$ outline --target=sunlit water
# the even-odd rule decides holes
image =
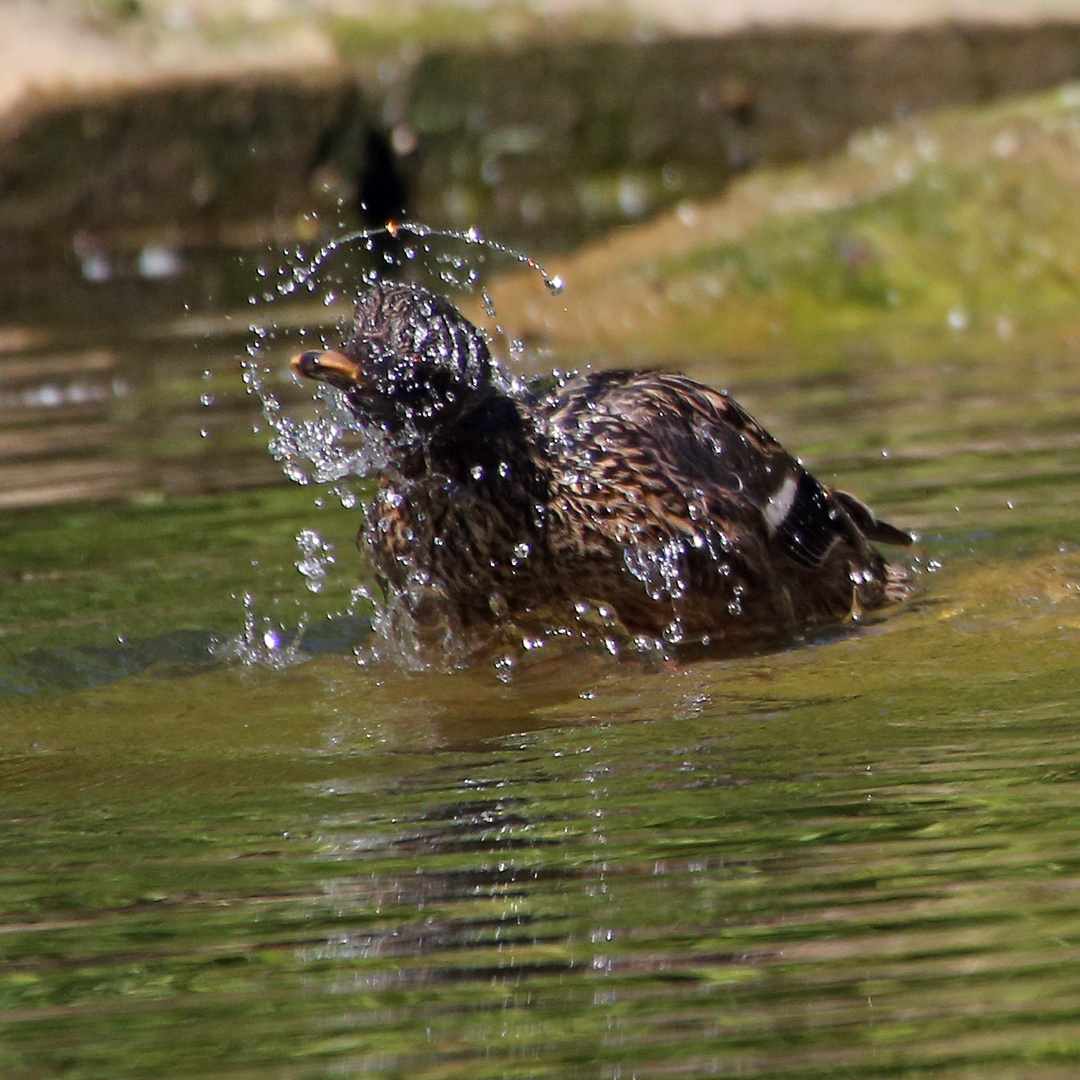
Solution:
[[[526,667],[508,681],[489,666],[451,674],[407,673],[367,652],[372,607],[353,537],[365,484],[349,470],[275,488],[93,508],[8,511],[0,523],[0,907],[0,1075],[6,1078],[249,1077],[1073,1077],[1080,1050],[1080,671],[1080,565],[1073,509],[1080,463],[1080,377],[1071,343],[989,342],[955,333],[929,358],[853,356],[841,375],[787,381],[719,359],[690,373],[728,387],[820,476],[856,492],[886,518],[919,531],[919,599],[888,618],[765,657],[645,664],[587,651]],[[184,428],[202,463],[242,470],[279,433],[240,383],[236,357],[245,355],[287,418],[314,419],[310,394],[276,375],[305,322],[276,322],[268,346],[207,317],[184,393],[192,404]],[[117,362],[186,354],[191,340],[131,325]],[[243,424],[225,425],[222,401],[242,402]]]

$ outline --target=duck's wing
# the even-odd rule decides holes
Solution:
[[[692,537],[713,531],[743,544],[767,544],[770,551],[810,571],[822,566],[840,545],[864,555],[868,541],[910,544],[910,535],[880,520],[861,501],[846,493],[831,490],[817,480],[730,397],[684,376],[657,372],[595,372],[567,385],[551,403],[551,426],[569,447],[588,447],[594,474],[602,479],[593,501],[608,499],[636,515],[642,502],[659,507],[668,527]]]

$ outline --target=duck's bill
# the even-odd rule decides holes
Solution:
[[[291,361],[292,369],[302,376],[324,382],[344,390],[349,389],[363,382],[363,374],[359,364],[344,354],[336,350],[309,350],[294,356]]]

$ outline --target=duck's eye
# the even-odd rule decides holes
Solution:
[[[301,353],[297,360],[298,364],[306,368],[316,367],[320,366],[321,350],[310,350]]]

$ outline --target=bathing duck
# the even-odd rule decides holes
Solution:
[[[904,598],[908,583],[903,569],[886,563],[872,543],[909,545],[911,535],[880,520],[853,495],[824,486],[727,395],[677,373],[611,370],[592,372],[540,393],[516,388],[503,376],[484,335],[445,298],[415,286],[382,282],[365,289],[357,300],[354,319],[339,348],[303,352],[292,361],[295,372],[337,388],[379,453],[380,493],[360,537],[383,587],[406,610],[425,641],[482,641],[507,622],[535,624],[596,611],[631,633],[675,642],[705,639],[736,651],[819,624],[841,621]]]

